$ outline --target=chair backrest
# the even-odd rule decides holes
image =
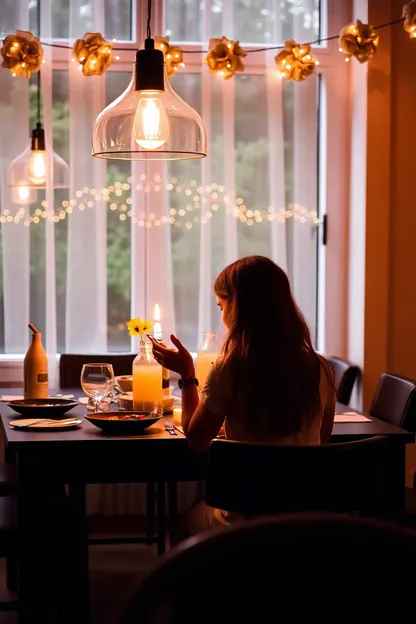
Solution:
[[[332,511],[380,511],[390,508],[402,509],[404,490],[404,469],[400,483],[393,483],[392,475],[398,472],[389,469],[393,460],[387,438],[382,435],[362,440],[345,443],[316,446],[283,446],[254,444],[225,440],[212,440],[208,455],[208,467],[205,491],[205,501],[209,505],[220,509],[252,516],[284,512],[321,510]]]
[[[370,408],[370,415],[384,421],[395,425],[412,432],[416,432],[416,383],[414,380],[384,372],[381,377]]]
[[[412,575],[396,573],[402,569],[404,560],[411,561],[416,552],[416,532],[369,518],[328,514],[296,514],[243,523],[224,531],[206,533],[186,541],[159,560],[159,564],[144,581],[137,580],[127,589],[124,612],[118,621],[122,624],[181,624],[185,622],[271,622],[289,619],[300,621],[304,616],[308,620],[332,621],[335,613],[341,608],[343,617],[371,616],[372,621],[393,609],[398,622],[409,607],[408,598],[414,591]]]
[[[344,405],[348,405],[350,401],[353,388],[360,371],[359,367],[351,364],[347,361],[334,356],[328,356],[327,360],[331,365],[335,374],[335,386],[337,394],[337,400]]]
[[[60,358],[60,363],[59,367],[60,373],[60,388],[77,388],[81,387],[80,378],[83,365],[87,363],[98,363],[102,362],[112,364],[115,375],[132,375],[132,366],[135,354],[127,354],[86,355],[82,354],[62,354]]]

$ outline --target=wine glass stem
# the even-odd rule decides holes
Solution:
[[[99,410],[98,411],[99,403],[98,399],[95,399],[95,412],[96,414]]]

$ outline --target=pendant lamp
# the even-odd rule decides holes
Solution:
[[[100,158],[127,160],[180,160],[201,158],[206,156],[206,132],[202,119],[196,111],[179,97],[170,85],[165,68],[163,51],[155,49],[150,27],[151,17],[151,0],[148,1],[147,36],[144,49],[137,51],[131,81],[124,93],[102,111],[97,117],[93,132],[93,156]]]
[[[8,168],[7,175],[7,186],[12,187],[12,199],[21,204],[29,204],[36,201],[36,189],[45,189],[46,185],[48,161],[45,140],[45,133],[41,121],[41,74],[40,69],[37,73],[37,123],[31,134],[31,139],[24,151],[12,161]],[[53,188],[69,188],[70,173],[68,164],[54,151],[52,155],[53,165]],[[38,31],[40,34],[40,3],[38,3]]]

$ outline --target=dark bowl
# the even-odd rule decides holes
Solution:
[[[45,398],[43,399],[27,399],[10,401],[6,404],[15,411],[25,417],[43,416],[46,418],[60,418],[67,412],[78,405],[78,401],[56,398]]]
[[[153,413],[144,413],[132,411],[124,411],[120,412],[92,413],[86,414],[84,418],[100,429],[104,434],[121,436],[128,435],[137,435],[141,434],[149,427],[161,419],[161,415]]]

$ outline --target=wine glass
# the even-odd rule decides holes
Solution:
[[[100,403],[106,396],[110,394],[114,386],[114,373],[112,365],[107,363],[88,363],[83,365],[81,376],[81,386],[86,395],[93,399],[95,402],[95,412],[99,412],[98,408]]]

